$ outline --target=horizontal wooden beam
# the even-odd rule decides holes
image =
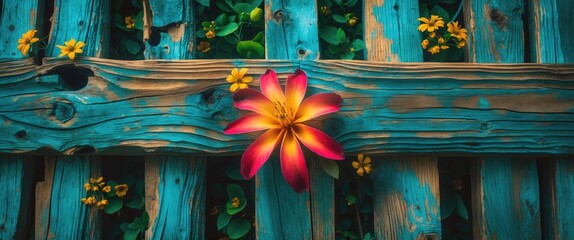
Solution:
[[[404,153],[535,154],[574,154],[574,65],[515,64],[384,63],[365,61],[252,60],[122,61],[96,58],[82,58],[75,61],[46,59],[42,66],[33,65],[31,60],[0,62],[0,137],[0,153],[77,154],[86,153],[109,154],[160,153],[237,154],[243,151],[257,135],[225,135],[222,130],[241,113],[233,107],[226,77],[234,67],[247,67],[255,80],[251,87],[257,87],[259,75],[269,68],[275,69],[282,81],[297,68],[303,69],[309,77],[308,95],[321,92],[336,92],[345,99],[341,111],[308,124],[321,127],[343,145],[347,153],[391,154]]]

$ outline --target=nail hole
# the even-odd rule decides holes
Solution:
[[[79,24],[79,26],[83,26],[84,25],[84,21],[80,21]]]
[[[204,103],[209,104],[213,104],[215,101],[214,97],[215,91],[215,89],[209,89],[202,92],[201,93],[201,98]]]
[[[300,48],[299,50],[298,48],[298,54],[301,55],[305,55],[306,51],[304,49]]]
[[[15,134],[16,138],[21,139],[25,138],[27,135],[26,131],[22,130],[20,131],[19,131]]]
[[[398,4],[394,4],[393,8],[395,11],[399,11],[399,5]]]
[[[74,91],[82,89],[87,85],[89,77],[93,77],[94,75],[93,71],[87,68],[83,67],[78,67],[72,64],[67,64],[69,65],[64,65],[56,67],[48,72],[48,74],[57,74],[60,76],[59,80],[59,84],[62,90]]]
[[[15,26],[11,24],[9,27],[9,29],[10,31],[14,31],[15,30]]]
[[[180,179],[178,178],[176,178],[175,183],[178,184],[180,183]]]

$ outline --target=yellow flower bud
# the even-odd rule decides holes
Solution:
[[[421,45],[423,49],[427,49],[429,42],[429,40],[428,39],[424,39],[421,43]]]
[[[209,39],[216,37],[215,36],[215,32],[213,31],[209,31],[206,33],[206,37]]]
[[[258,22],[261,18],[263,14],[263,10],[261,8],[255,7],[250,13],[250,18],[251,22]]]

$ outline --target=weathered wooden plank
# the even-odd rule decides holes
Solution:
[[[474,239],[541,239],[539,203],[540,199],[536,160],[527,158],[488,158],[473,162],[471,176],[473,184],[472,191],[473,233]]]
[[[60,49],[55,45],[62,45],[71,39],[84,42],[86,45],[81,56],[104,57],[108,55],[110,7],[110,1],[102,0],[87,0],[83,1],[65,0],[56,0],[54,3],[54,12],[51,18],[52,22],[52,26],[46,48],[46,56],[57,57],[60,53]]]
[[[571,23],[574,22],[574,2],[566,0],[534,0],[528,3],[529,10],[530,47],[532,62],[541,63],[574,63],[574,35],[574,31],[571,30]]]
[[[152,0],[148,1],[144,1],[144,39],[146,43],[145,59],[189,59],[193,58],[195,42],[194,7],[195,1],[191,0]],[[150,38],[156,39],[150,42]]]
[[[204,239],[205,207],[206,187],[205,189],[206,173],[206,158],[166,156],[148,156],[146,159],[146,210],[150,216],[150,224],[146,234],[146,239]]]
[[[312,239],[335,240],[335,203],[334,182],[333,178],[324,171],[318,159],[312,158],[309,160],[310,164],[309,170],[310,174],[310,188],[312,231]]]
[[[1,31],[3,32],[0,36],[0,42],[2,46],[0,49],[0,59],[16,59],[25,58],[17,48],[18,44],[18,39],[29,30],[38,29],[38,19],[41,19],[43,9],[39,9],[39,5],[42,1],[34,1],[30,0],[28,1],[4,1],[0,2],[1,8],[0,23]],[[35,36],[40,36],[38,32]]]
[[[571,227],[574,225],[574,208],[571,207],[574,202],[574,162],[572,158],[558,158],[556,159],[541,159],[544,161],[538,166],[542,169],[540,171],[541,203],[543,239],[570,239],[574,234],[574,228]]]
[[[395,153],[416,152],[421,153],[540,154],[568,154],[574,152],[574,65],[531,65],[384,63],[365,61],[275,61],[266,60],[148,61],[120,61],[91,58],[73,61],[74,65],[92,70],[95,76],[90,78],[86,87],[76,91],[61,91],[57,84],[45,84],[37,81],[52,69],[71,62],[48,60],[42,67],[31,67],[26,71],[15,69],[0,69],[0,133],[0,152],[11,153],[37,152],[46,154],[46,148],[71,155],[82,146],[91,146],[99,153],[118,153],[120,148],[123,154],[148,152],[167,153],[237,154],[246,148],[254,136],[238,135],[225,135],[222,130],[227,123],[237,118],[238,111],[232,108],[231,98],[225,78],[233,67],[247,67],[254,78],[253,87],[258,86],[258,76],[270,67],[276,69],[282,80],[300,66],[309,76],[309,94],[327,91],[336,92],[344,98],[343,110],[316,124],[325,124],[325,130],[343,144],[348,153]],[[65,108],[69,102],[73,106],[70,111],[53,111]],[[23,138],[19,131],[26,131]]]
[[[465,22],[470,34],[467,46],[467,56],[471,62],[486,63],[490,62],[503,63],[519,63],[524,62],[524,33],[522,15],[525,10],[525,2],[522,0],[463,0]]]
[[[29,218],[30,204],[32,203],[33,191],[32,187],[34,179],[33,172],[34,174],[35,160],[26,156],[11,156],[5,155],[0,157],[0,227],[0,239],[28,239],[29,227],[34,222]]]
[[[367,59],[371,60],[389,62],[422,62],[422,50],[420,46],[421,37],[417,29],[418,23],[416,19],[419,15],[418,0],[379,0],[377,1],[364,1],[363,15],[364,17],[364,32],[365,50]]]
[[[413,157],[411,158],[388,158],[382,161],[373,161],[374,169],[371,176],[374,188],[374,225],[376,239],[440,239],[441,233],[439,201],[440,203],[438,167],[436,158],[428,157]]]

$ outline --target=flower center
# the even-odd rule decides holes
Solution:
[[[284,127],[288,127],[292,125],[293,121],[293,117],[291,115],[292,109],[287,109],[286,103],[277,101],[275,102],[274,103],[275,112],[274,114],[277,119],[279,119]]]
[[[232,207],[236,208],[240,206],[240,202],[241,203],[239,198],[238,197],[234,197],[232,200]]]
[[[75,46],[69,46],[68,49],[71,53],[72,52],[75,50]]]

